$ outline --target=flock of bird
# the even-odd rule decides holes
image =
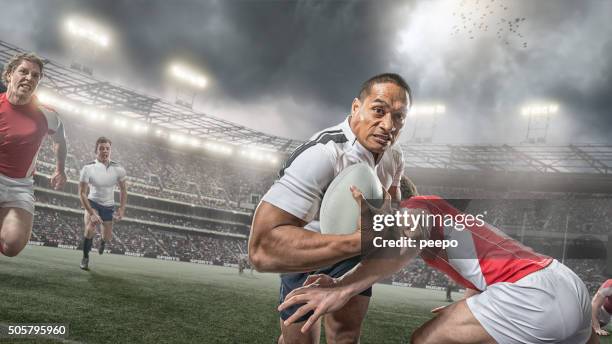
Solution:
[[[509,4],[501,0],[462,0],[452,14],[456,18],[461,21],[452,27],[451,36],[456,36],[464,34],[471,39],[476,39],[478,32],[495,32],[496,38],[508,46],[513,38],[522,42],[522,47],[527,49],[527,42],[524,35],[518,30],[527,18],[521,17],[516,17],[509,15]]]

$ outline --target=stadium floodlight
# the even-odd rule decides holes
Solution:
[[[119,128],[125,128],[128,126],[128,122],[126,119],[118,117],[115,117],[113,121],[113,125],[114,125]]]
[[[182,145],[182,144],[186,143],[187,139],[184,135],[176,133],[171,133],[168,137],[169,141],[174,143],[178,145]]]
[[[107,48],[110,44],[110,37],[108,33],[98,25],[86,20],[74,18],[68,18],[65,23],[65,27],[68,33],[75,37],[91,42],[102,48]]]
[[[536,143],[545,143],[550,123],[551,115],[556,115],[559,111],[559,105],[556,103],[534,103],[523,106],[521,109],[521,114],[528,118],[527,130],[525,138],[525,143],[535,144]]]
[[[204,144],[204,148],[209,151],[216,153],[220,153],[226,155],[231,155],[233,152],[233,148],[227,145],[216,142],[211,141]]]
[[[558,104],[552,103],[548,104],[532,104],[522,107],[521,114],[525,116],[533,116],[531,115],[540,116],[545,116],[558,113],[559,109]]]
[[[409,115],[414,116],[430,116],[434,115],[443,114],[446,112],[446,106],[442,104],[421,104],[412,106],[409,112]]]
[[[412,106],[408,114],[409,116],[414,118],[414,123],[412,124],[413,130],[410,140],[411,142],[424,143],[432,142],[436,126],[437,116],[446,113],[446,105],[439,103],[433,103],[429,104],[417,104]]]
[[[207,79],[204,75],[197,71],[193,68],[180,63],[174,63],[170,65],[170,72],[173,77],[182,82],[184,82],[197,89],[202,89],[206,87],[208,83]]]
[[[201,143],[200,140],[194,137],[193,137],[189,139],[189,144],[194,147],[199,147]]]
[[[148,125],[141,123],[134,123],[132,126],[132,130],[136,133],[144,133],[148,132],[149,129]]]

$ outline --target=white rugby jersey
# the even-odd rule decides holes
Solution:
[[[126,170],[119,163],[112,161],[109,163],[108,167],[96,159],[96,160],[84,166],[81,171],[80,176],[80,182],[85,182],[89,184],[89,190],[88,199],[89,199],[104,206],[114,206],[114,188],[116,184],[126,179]]]
[[[347,167],[358,163],[365,162],[375,170],[381,183],[386,190],[391,186],[399,186],[401,177],[404,171],[403,156],[399,147],[391,146],[376,162],[372,153],[360,144],[349,125],[350,116],[341,123],[319,132],[311,137],[311,139],[297,148],[286,161],[279,173],[279,178],[261,199],[309,223],[304,227],[320,233],[319,216],[319,210],[324,193],[331,182],[341,171]]]

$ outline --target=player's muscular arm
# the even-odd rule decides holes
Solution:
[[[256,210],[249,240],[249,257],[252,263],[258,271],[271,272],[299,272],[312,271],[322,267],[330,265],[359,254],[361,249],[359,232],[348,235],[325,235],[304,229],[305,222],[285,211],[269,203],[263,201]]]
[[[599,292],[597,292],[594,297],[592,301],[592,326],[593,328],[596,332],[601,330],[600,324],[598,318],[598,314],[600,309],[604,303],[605,301],[605,297]]]
[[[62,189],[67,179],[65,172],[65,165],[67,154],[67,146],[65,137],[63,133],[63,127],[60,127],[61,132],[57,133],[53,136],[53,147],[55,155],[56,161],[56,168],[54,173],[51,177],[51,185],[56,189]]]

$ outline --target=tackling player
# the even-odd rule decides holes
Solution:
[[[592,322],[595,332],[599,335],[604,336],[608,336],[609,332],[602,328],[609,324],[611,320],[612,308],[612,279],[609,279],[605,282],[604,282],[595,295],[592,301]]]
[[[127,198],[126,170],[118,163],[111,160],[111,140],[105,137],[101,137],[97,139],[95,148],[96,160],[84,166],[80,174],[79,193],[82,206],[85,210],[84,223],[83,257],[80,265],[81,269],[88,270],[89,253],[91,249],[97,225],[102,225],[102,239],[99,248],[99,254],[104,254],[105,244],[111,240],[112,234],[114,209],[114,189],[117,184],[120,190],[120,205],[117,210],[116,219],[120,220],[124,217]]]
[[[34,94],[43,75],[43,61],[32,53],[23,53],[15,56],[6,64],[2,74],[2,79],[7,88],[5,93],[0,93],[0,254],[12,257],[17,255],[25,247],[31,235],[34,212],[33,174],[38,153],[45,135],[50,135],[54,141],[53,145],[56,159],[56,168],[49,182],[56,190],[62,188],[66,181],[65,167],[66,153],[66,143],[62,124],[57,113],[51,109],[40,104]]]
[[[466,288],[466,298],[448,306],[435,309],[436,316],[421,326],[412,334],[411,343],[459,344],[466,343],[540,344],[549,343],[573,344],[598,343],[598,337],[591,328],[591,307],[587,288],[575,273],[554,259],[537,253],[507,236],[488,223],[467,225],[461,230],[434,222],[428,225],[421,222],[402,228],[389,228],[383,232],[401,239],[428,240],[458,240],[457,248],[426,248],[420,251],[420,245],[398,249],[386,248],[375,250],[351,271],[336,280],[326,276],[317,276],[312,278],[311,284],[296,290],[289,294],[279,309],[285,309],[297,304],[305,304],[288,319],[287,324],[310,312],[314,312],[301,330],[308,331],[320,316],[340,308],[354,295],[398,271],[419,253],[427,264],[451,277],[457,283]],[[449,215],[456,219],[460,212],[444,200],[436,196],[415,196],[400,203],[402,213],[443,218]],[[371,230],[368,223],[374,214],[394,212],[387,206],[383,209],[375,209],[368,205],[362,207],[363,230]],[[353,195],[360,205],[367,204],[360,192],[354,190]]]
[[[258,271],[281,272],[280,302],[294,289],[300,287],[314,271],[339,277],[358,263],[361,239],[358,233],[350,235],[320,235],[318,213],[323,195],[330,182],[346,167],[362,162],[367,163],[376,173],[383,187],[398,200],[400,179],[403,172],[402,152],[394,147],[405,121],[411,99],[409,86],[398,74],[381,74],[367,80],[352,103],[350,115],[340,124],[317,133],[306,143],[297,148],[285,163],[279,174],[279,178],[263,198],[255,213],[249,241],[249,258]],[[367,311],[372,289],[365,288],[349,300],[343,307],[326,317],[324,322],[327,341],[331,343],[338,342],[355,343],[359,341],[361,325]],[[299,325],[287,325],[283,322],[293,314],[297,307],[283,310],[280,315],[281,333],[278,343],[318,343],[320,336],[320,323],[315,326],[307,333],[301,333]],[[306,317],[297,321],[306,321]]]

